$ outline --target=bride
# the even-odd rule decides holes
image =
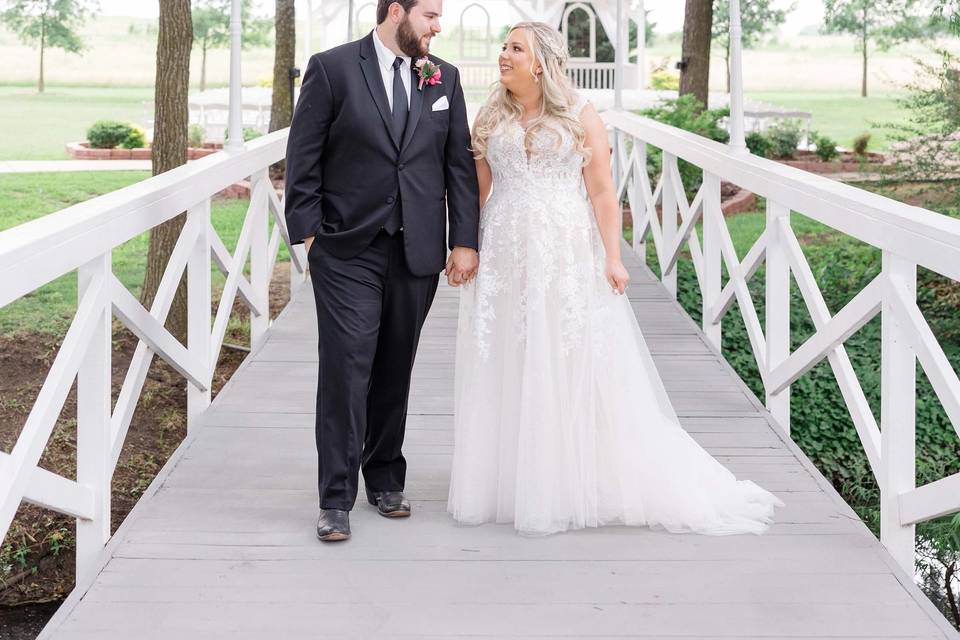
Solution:
[[[680,426],[624,292],[630,277],[620,258],[620,213],[612,182],[606,129],[593,106],[574,92],[565,75],[566,49],[559,32],[544,23],[523,22],[511,31],[499,57],[501,81],[476,118],[472,141],[481,185],[481,259],[476,278],[461,288],[455,379],[455,444],[448,510],[460,523],[511,522],[520,533],[536,535],[611,524],[635,525],[715,535],[765,531],[780,500],[750,481],[740,481],[702,449]]]

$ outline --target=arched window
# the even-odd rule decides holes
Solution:
[[[491,47],[492,39],[490,15],[486,8],[475,2],[467,7],[461,12],[459,31],[459,51],[461,60],[492,60],[492,51]]]
[[[354,35],[355,38],[359,38],[368,34],[372,29],[376,27],[376,13],[377,7],[376,3],[369,2],[357,8],[354,23],[356,32]]]
[[[575,3],[567,7],[563,15],[562,28],[564,37],[567,43],[570,59],[574,61],[585,61],[594,62],[596,58],[596,15],[591,6],[584,3]]]

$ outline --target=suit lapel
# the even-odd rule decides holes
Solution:
[[[385,90],[373,39],[372,32],[361,41],[361,55],[360,66],[368,88],[375,102],[389,137],[396,148],[400,150],[400,145],[393,131],[391,112]]]
[[[410,108],[403,141],[400,147],[401,152],[407,147],[412,139],[421,117],[424,101],[424,92],[429,85],[424,85],[423,89],[418,89],[419,79],[416,68],[412,68],[417,59],[411,59],[411,91]]]

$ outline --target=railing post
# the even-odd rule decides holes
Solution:
[[[211,248],[209,235],[210,217],[210,200],[208,199],[190,208],[187,213],[188,224],[200,230],[188,260],[187,269],[188,331],[188,349],[192,358],[204,364],[203,371],[214,372],[215,363],[209,362],[211,350]],[[187,418],[188,432],[195,429],[203,412],[210,406],[211,394],[209,383],[207,390],[200,390],[188,381],[187,386]],[[211,382],[212,376],[206,382]]]
[[[676,196],[674,189],[671,167],[676,166],[677,160],[676,156],[663,151],[662,158],[661,192],[662,196],[662,218],[661,223],[664,252],[673,247],[677,231],[677,220],[678,208]],[[661,280],[666,289],[675,300],[677,296],[677,271],[675,267],[669,274],[662,274]],[[669,256],[658,256],[660,264],[662,269]]]
[[[110,298],[107,292],[112,272],[111,252],[109,251],[78,268],[78,303],[87,296],[98,296],[98,314],[95,327],[78,370],[77,381],[77,482],[90,488],[94,496],[93,518],[89,520],[78,519],[76,533],[76,574],[78,583],[86,579],[93,569],[97,557],[109,539],[111,527],[111,455],[112,310]]]
[[[884,294],[882,309],[881,401],[881,475],[880,479],[881,503],[881,540],[893,557],[911,577],[914,573],[915,545],[915,525],[901,525],[899,509],[899,495],[914,489],[916,485],[916,453],[915,430],[916,402],[916,355],[910,345],[892,302],[892,293]],[[905,288],[913,300],[916,296],[916,265],[885,250],[883,256],[883,272],[888,288],[896,286]]]
[[[790,225],[790,208],[768,199],[766,215],[766,274],[765,293],[766,365],[769,373],[784,361],[790,354],[790,275],[789,264],[782,238],[782,225]],[[782,427],[789,433],[790,427],[790,386],[776,394],[766,393],[766,407]]]
[[[703,208],[703,256],[704,288],[702,292],[702,325],[705,336],[716,351],[720,353],[722,346],[722,324],[719,320],[714,323],[710,321],[711,312],[721,293],[721,274],[722,270],[719,225],[724,224],[721,207],[721,190],[719,176],[705,171],[703,177],[704,187]]]
[[[643,189],[643,183],[640,177],[647,169],[647,149],[646,142],[638,138],[634,138],[634,147],[636,151],[636,165],[634,169],[634,176],[632,185],[633,193],[632,206],[637,209],[631,211],[633,229],[632,242],[634,251],[639,255],[642,262],[646,265],[646,241],[642,234],[644,218],[650,215],[655,215],[655,212],[647,211],[646,201]]]
[[[269,263],[269,190],[273,188],[268,169],[264,168],[256,172],[251,178],[251,197],[256,199],[250,204],[250,215],[253,216],[250,250],[250,284],[263,312],[258,317],[251,312],[251,349],[258,349],[269,327],[270,312],[269,307],[269,288],[272,274],[268,273]]]

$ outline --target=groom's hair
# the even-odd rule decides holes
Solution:
[[[389,7],[395,3],[401,5],[405,12],[408,12],[419,3],[419,0],[378,0],[377,9],[377,25],[381,24],[386,20]]]

